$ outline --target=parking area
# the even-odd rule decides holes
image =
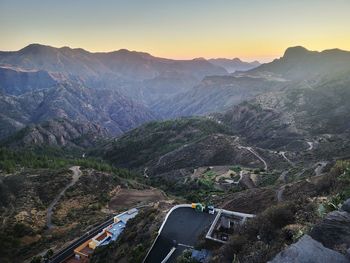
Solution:
[[[166,257],[173,247],[176,247],[174,254],[167,262],[172,262],[176,257],[174,256],[186,247],[192,247],[196,245],[201,234],[205,235],[215,218],[216,213],[212,214],[202,212],[198,212],[194,209],[189,207],[179,207],[170,214],[163,228],[152,249],[149,253],[144,262],[147,263],[161,263],[164,258]]]

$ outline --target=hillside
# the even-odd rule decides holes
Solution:
[[[19,95],[30,91],[44,89],[52,86],[58,83],[57,82],[56,78],[45,71],[29,71],[21,70],[14,68],[4,67],[0,67],[0,92],[6,94],[15,95]]]
[[[224,111],[235,105],[252,98],[257,95],[269,91],[281,89],[285,84],[285,82],[277,80],[270,80],[265,78],[225,76],[210,76],[203,79],[198,85],[187,91],[179,94],[167,100],[160,101],[152,106],[152,110],[159,112],[160,115],[166,118],[172,117],[183,116],[205,115],[211,113]]]
[[[263,94],[250,101],[244,103],[235,107],[224,114],[220,115],[219,119],[234,128],[239,133],[243,135],[252,142],[268,147],[268,143],[272,147],[286,146],[293,141],[295,142],[303,138],[317,141],[321,137],[327,135],[331,137],[349,133],[349,115],[350,109],[347,102],[350,97],[348,86],[350,85],[348,74],[340,75],[340,74],[332,78],[324,77],[316,82],[307,82],[303,81],[295,83],[285,90]]]
[[[4,95],[0,94],[1,124],[2,128],[0,133],[2,138],[27,125],[32,124],[36,124],[48,120],[60,118],[64,118],[73,121],[95,123],[108,130],[109,134],[116,135],[122,133],[147,121],[155,119],[155,117],[147,108],[132,101],[115,90],[91,89],[75,84],[66,83],[57,85],[48,89],[30,92],[17,97]]]
[[[13,135],[7,138],[2,144],[8,147],[57,147],[66,147],[70,148],[72,147],[85,148],[94,146],[98,141],[108,137],[108,133],[106,129],[92,123],[87,122],[83,123],[78,123],[70,121],[66,119],[62,119],[60,120],[51,120],[35,125],[30,125],[17,132]]]
[[[195,143],[209,135],[214,133],[229,132],[226,128],[206,118],[187,118],[168,121],[154,122],[146,124],[127,133],[101,148],[102,153],[94,153],[98,155],[102,154],[107,159],[117,166],[122,167],[133,168],[142,166],[153,160],[153,161],[162,155],[191,143]]]
[[[81,160],[57,159],[48,155],[42,156],[25,151],[14,152],[0,149],[1,160],[0,165],[0,217],[2,223],[0,227],[1,262],[13,262],[14,255],[19,263],[28,260],[38,253],[50,249],[57,250],[78,236],[82,235],[94,225],[111,217],[114,213],[122,211],[129,205],[134,205],[142,200],[137,199],[127,202],[120,202],[118,207],[113,208],[109,203],[119,190],[123,189],[127,197],[129,191],[138,191],[146,187],[127,179],[131,175],[126,171],[115,169],[111,172],[104,172],[100,170],[101,164],[95,163],[91,160]],[[52,216],[52,228],[47,227],[48,208],[55,198],[72,179],[72,171],[68,168],[78,162],[81,166],[80,170],[82,174],[76,183],[68,189],[54,208]],[[16,162],[14,170],[7,172],[2,168],[9,168],[5,163]],[[95,165],[95,169],[89,168]]]

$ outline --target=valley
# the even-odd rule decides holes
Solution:
[[[147,53],[124,50],[107,53],[91,52],[81,49],[61,48],[32,44],[18,51],[0,52],[0,247],[0,262],[11,262],[13,255],[21,262],[50,262],[50,258],[66,246],[72,255],[72,245],[87,238],[86,233],[98,234],[114,215],[135,207],[143,207],[136,216],[128,221],[118,239],[105,246],[98,247],[87,259],[91,262],[143,262],[155,241],[159,230],[169,210],[176,205],[195,203],[231,211],[257,215],[243,224],[238,224],[224,232],[225,242],[219,244],[206,239],[203,230],[207,228],[208,213],[186,211],[167,225],[169,237],[163,245],[172,246],[171,237],[187,238],[175,241],[185,246],[173,253],[181,260],[188,256],[188,248],[210,251],[210,262],[267,262],[274,259],[283,249],[301,240],[316,241],[342,257],[350,245],[347,239],[342,244],[324,241],[323,232],[312,233],[330,213],[335,213],[350,196],[349,185],[350,133],[349,80],[350,53],[342,50],[310,51],[301,47],[288,48],[282,57],[269,63],[246,63],[236,60],[208,60],[204,59],[176,60],[155,57]],[[183,220],[192,231],[178,230],[177,222]]]

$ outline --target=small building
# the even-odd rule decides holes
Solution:
[[[91,241],[91,239],[78,246],[76,249],[74,249],[75,258],[78,260],[85,261],[90,257],[94,250],[95,249],[90,248],[89,244]]]
[[[105,228],[91,239],[85,242],[78,247],[74,251],[75,259],[83,262],[87,260],[98,246],[103,246],[108,244],[112,241],[114,241],[118,238],[125,228],[128,220],[135,217],[138,213],[138,209],[131,209],[126,212],[114,217],[112,224]]]

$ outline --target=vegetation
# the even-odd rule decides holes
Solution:
[[[187,250],[184,250],[182,254],[176,259],[176,263],[199,263],[198,261],[192,258],[192,254],[191,250],[185,249]]]
[[[13,173],[17,169],[24,167],[24,168],[41,169],[55,169],[66,168],[69,166],[76,165],[81,166],[85,168],[91,168],[100,171],[106,172],[115,173],[122,177],[127,178],[132,178],[136,176],[125,169],[116,168],[100,159],[92,158],[75,158],[67,159],[69,158],[58,157],[48,150],[42,150],[40,154],[34,152],[28,149],[10,150],[6,148],[0,148],[0,170],[9,173]]]
[[[288,202],[272,206],[254,218],[250,220],[235,233],[230,237],[229,242],[220,249],[214,257],[213,262],[231,262],[235,257],[237,262],[267,262],[277,253],[287,245],[293,243],[296,239],[300,237],[300,232],[304,232],[308,230],[310,224],[317,220],[316,206],[306,199],[300,199],[294,202]]]
[[[145,164],[149,161],[166,153],[174,150],[186,144],[193,143],[213,133],[231,133],[226,127],[206,118],[197,118],[185,118],[168,121],[156,122],[152,122],[144,125],[132,131],[120,138],[112,144],[111,149],[104,153],[103,154],[105,159],[108,160],[114,164],[122,167],[135,168]],[[97,151],[94,155],[101,155],[101,153]]]
[[[337,161],[337,162],[333,169],[333,174],[337,174],[340,175],[336,177],[335,188],[334,194],[328,197],[326,201],[322,204],[325,210],[321,212],[324,214],[331,211],[337,210],[340,208],[344,201],[350,198],[350,161]]]

